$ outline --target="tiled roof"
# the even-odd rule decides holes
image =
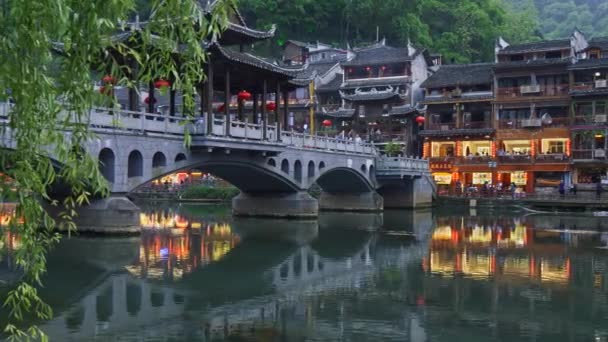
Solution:
[[[436,97],[427,97],[421,102],[424,104],[448,103],[455,102],[463,103],[470,102],[490,101],[494,98],[493,94],[480,94],[478,95],[469,95],[457,97],[446,96]]]
[[[377,64],[401,62],[411,61],[414,56],[408,56],[408,48],[396,48],[384,45],[380,45],[355,51],[355,56],[352,60],[342,63],[343,66],[377,65]]]
[[[567,65],[571,63],[571,58],[553,58],[551,59],[542,59],[522,61],[501,62],[494,64],[493,68],[494,70],[507,69],[517,68],[536,67]]]
[[[587,59],[579,60],[574,63],[567,68],[570,70],[582,70],[586,69],[607,68],[608,66],[608,58],[602,58],[600,59]]]
[[[589,47],[594,47],[599,48],[602,50],[608,50],[608,37],[599,37],[589,40]]]
[[[334,111],[324,112],[319,112],[315,115],[320,116],[324,116],[336,118],[349,118],[353,116],[355,112],[355,109],[340,108]]]
[[[367,93],[349,94],[351,95],[345,94],[341,96],[346,100],[355,102],[358,101],[377,101],[390,99],[399,95],[394,92],[383,91],[381,92],[371,92]]]
[[[310,80],[316,76],[316,75],[323,76],[339,63],[338,61],[334,60],[325,60],[308,64],[297,76],[297,79],[301,79]]]
[[[604,95],[608,95],[608,88],[592,88],[590,89],[574,89],[569,92],[570,95],[574,97],[593,96]]]
[[[251,37],[257,39],[266,39],[274,37],[276,29],[276,25],[272,25],[271,29],[267,31],[261,31],[250,28],[246,26],[239,25],[234,23],[229,23],[227,30],[231,30]]]
[[[251,54],[232,50],[222,47],[216,43],[212,43],[208,49],[217,51],[220,55],[229,60],[245,64],[286,76],[292,78],[296,76],[303,69],[295,69],[282,67],[278,65],[265,60],[262,58]]]
[[[431,76],[425,81],[421,85],[422,88],[437,88],[463,86],[486,84],[492,84],[492,68],[495,63],[480,63],[478,64],[450,65],[443,65]]]
[[[343,74],[336,74],[334,78],[329,82],[326,84],[321,85],[317,87],[316,92],[334,92],[339,90],[343,80]]]
[[[448,136],[463,135],[488,135],[493,134],[496,130],[489,128],[485,128],[483,129],[463,129],[441,130],[424,130],[419,132],[419,136],[436,137]]]
[[[405,105],[403,106],[393,106],[389,112],[389,115],[393,116],[398,115],[404,115],[412,113],[417,112],[417,109],[409,105]]]
[[[510,45],[499,52],[499,54],[511,54],[531,52],[557,50],[566,49],[570,48],[570,39],[559,39],[557,40],[547,40],[543,41],[519,44]]]
[[[410,80],[407,76],[401,77],[379,78],[366,79],[346,80],[341,89],[352,89],[362,87],[389,86],[396,85],[404,85],[408,84]]]

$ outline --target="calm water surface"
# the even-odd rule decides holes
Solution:
[[[495,212],[386,212],[382,214],[322,214],[318,221],[285,221],[231,218],[227,208],[195,206],[151,207],[141,217],[144,235],[134,238],[67,238],[49,255],[49,271],[41,294],[54,307],[55,319],[39,323],[54,341],[451,341],[608,341],[608,220],[602,218]],[[5,232],[0,247],[0,297],[14,276],[10,253],[20,247],[18,237]]]

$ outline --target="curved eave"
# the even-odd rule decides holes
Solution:
[[[343,95],[343,98],[348,101],[354,102],[371,101],[379,101],[391,99],[395,97],[398,97],[398,94],[392,93],[378,93],[374,94],[365,94],[347,95]]]
[[[212,44],[209,48],[210,51],[215,52],[221,56],[221,57],[233,62],[244,64],[255,68],[281,75],[289,79],[296,77],[298,73],[304,69],[291,69],[283,68],[277,65],[268,62],[258,57],[248,53],[239,52],[223,48],[217,44]]]
[[[259,41],[269,39],[274,37],[276,29],[274,24],[271,29],[267,31],[260,31],[244,26],[233,23],[229,23],[228,27],[226,29],[221,35],[220,40],[222,44],[226,45],[249,44]]]
[[[470,135],[491,135],[495,133],[495,129],[487,128],[489,129],[465,129],[441,130],[424,130],[419,132],[419,135],[425,137],[438,137],[447,136]]]

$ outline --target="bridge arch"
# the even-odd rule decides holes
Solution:
[[[322,160],[319,164],[319,171],[320,171],[324,170],[326,166],[325,167],[325,162],[323,161]]]
[[[115,179],[115,155],[113,151],[109,148],[103,148],[100,152],[98,156],[98,163],[100,172],[106,179],[109,183],[114,183]]]
[[[308,164],[308,170],[307,175],[308,179],[311,179],[315,177],[315,165],[314,161],[310,160]]]
[[[287,159],[283,159],[281,163],[281,171],[286,174],[289,174],[289,161]]]
[[[139,177],[143,176],[143,156],[139,150],[134,150],[129,153],[128,159],[128,170],[127,172],[128,178]]]
[[[367,175],[362,174],[356,169],[345,167],[338,167],[326,171],[319,176],[316,181],[319,186],[326,192],[333,193],[366,193],[374,191],[374,186],[366,176]]]
[[[302,180],[302,164],[300,160],[296,160],[296,161],[294,164],[294,178],[297,182],[301,182]]]
[[[159,151],[153,155],[152,164],[152,168],[164,167],[167,166],[167,160],[165,154]]]
[[[367,175],[367,166],[366,164],[362,164],[361,167],[361,172],[366,175]]]
[[[268,165],[272,167],[276,167],[276,161],[272,158],[270,158],[267,162]]]
[[[186,155],[183,153],[178,153],[175,158],[174,161],[176,163],[184,161],[188,160],[187,159]]]

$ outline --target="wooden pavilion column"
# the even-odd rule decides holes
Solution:
[[[289,126],[289,93],[287,89],[284,89],[283,92],[283,124],[284,130],[287,130]]]
[[[214,120],[213,111],[213,103],[214,77],[212,61],[209,58],[208,64],[207,79],[205,88],[206,92],[205,91],[206,103],[205,101],[207,116],[206,120],[207,128],[207,134],[210,135],[213,133],[213,118]]]
[[[281,141],[281,130],[282,120],[280,112],[281,88],[280,83],[278,80],[276,84],[275,107],[276,129],[276,141]]]
[[[172,79],[169,94],[169,116],[173,118],[176,114],[176,106],[175,102],[176,98],[176,91],[173,86],[174,81]],[[183,113],[184,109],[182,107],[182,115],[185,114]]]
[[[267,122],[266,111],[267,89],[267,82],[265,78],[263,81],[262,98],[261,103],[262,127],[263,135],[262,133],[262,138],[263,140],[267,140]]]
[[[137,79],[139,78],[138,71],[138,64],[133,60],[130,61],[131,67],[131,73],[130,77],[133,82],[133,86],[129,88],[128,94],[128,98],[129,104],[128,109],[131,111],[139,111],[139,100],[138,89],[139,83]]]
[[[254,92],[253,95],[253,100],[252,119],[252,123],[259,124],[258,117],[258,95],[260,95],[256,92]]]
[[[155,94],[154,93],[154,85],[152,81],[149,81],[148,88],[149,92],[148,99],[148,113],[153,113],[154,111]]]
[[[225,72],[225,93],[224,108],[225,122],[226,126],[225,127],[225,134],[226,136],[230,136],[230,129],[231,125],[230,118],[230,104],[231,100],[230,85],[230,70],[227,68]]]

